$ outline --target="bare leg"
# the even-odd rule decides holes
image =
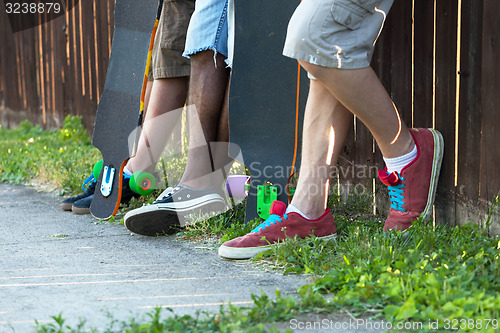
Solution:
[[[189,77],[181,77],[155,80],[152,86],[150,94],[146,91],[145,105],[146,115],[144,121],[141,135],[139,141],[136,156],[129,160],[127,167],[131,172],[140,171],[146,171],[150,172],[154,171],[156,163],[176,123],[176,119],[169,119],[165,116],[160,122],[158,117],[170,111],[182,108],[185,104],[188,88]],[[177,115],[172,114],[172,118],[177,118]]]
[[[310,218],[314,219],[320,216],[325,212],[331,176],[335,174],[335,168],[352,120],[352,115],[328,90],[322,83],[312,79],[304,117],[302,158],[299,179],[296,191],[291,203]]]
[[[229,105],[228,107],[229,99],[229,90],[230,86],[229,81],[229,76],[228,79],[228,83],[226,87],[224,95],[224,99],[220,115],[218,120],[217,127],[216,142],[229,142],[229,111],[228,113]]]
[[[154,80],[152,80],[147,82],[145,94],[144,103],[144,112],[146,115],[149,102],[151,96],[151,93],[154,82]]]
[[[200,131],[193,127],[196,122],[195,120],[190,120],[189,143],[190,148],[188,154],[188,159],[185,171],[180,183],[195,188],[201,188],[217,185],[211,177],[203,177],[211,174],[215,170],[212,159],[210,147],[206,144],[217,140],[218,125],[220,121],[223,107],[230,73],[230,69],[226,68],[225,59],[221,54],[217,54],[216,59],[216,66],[214,63],[214,54],[212,50],[201,52],[191,56],[191,77],[189,95],[189,103],[196,106],[197,114],[202,130]]]
[[[329,68],[315,65],[305,62],[299,62],[307,71],[324,84],[327,89],[345,106],[354,114],[369,128],[380,148],[384,157],[389,158],[401,156],[410,152],[414,148],[414,143],[407,127],[402,121],[396,108],[383,86],[371,67],[360,69],[350,70]]]
[[[228,156],[229,144],[229,115],[228,111],[229,93],[229,83],[226,89],[224,103],[219,117],[217,129],[216,142],[211,144],[211,149],[214,167],[215,170],[223,170],[225,174],[223,175],[225,176],[229,173],[233,160],[233,159]],[[223,179],[218,182],[223,182]]]

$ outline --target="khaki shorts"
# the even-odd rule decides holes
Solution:
[[[162,11],[155,40],[153,48],[151,68],[149,75],[149,80],[167,78],[181,77],[190,75],[190,60],[182,56],[184,50],[188,25],[195,6],[195,0],[164,0]]]
[[[348,69],[356,69],[369,67],[374,49],[375,43],[382,30],[386,17],[393,3],[393,0],[303,0],[290,20],[283,53],[286,56],[314,64],[326,67]]]

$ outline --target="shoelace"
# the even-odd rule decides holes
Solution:
[[[83,183],[81,188],[85,191],[86,190],[92,186],[96,181],[92,173]],[[88,187],[84,187],[87,185],[88,185]]]
[[[181,189],[180,187],[175,187],[169,190],[170,191],[165,190],[158,198],[159,199],[154,202],[158,202],[163,200],[170,196],[174,195],[173,194]]]
[[[403,196],[404,192],[405,184],[401,183],[400,184],[393,186],[388,186],[390,199],[391,203],[391,208],[402,212],[406,212],[406,210],[402,206],[406,203],[402,200],[405,199],[404,194]],[[406,180],[400,176],[400,179],[402,182]]]
[[[261,223],[261,224],[251,231],[252,232],[258,232],[270,226],[272,225],[270,224],[276,224],[279,222],[283,222],[283,220],[287,220],[288,218],[287,214],[286,213],[282,216],[276,215],[272,215],[266,220]]]

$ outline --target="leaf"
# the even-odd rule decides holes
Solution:
[[[349,261],[345,255],[343,255],[344,262],[345,262],[347,266],[350,266],[350,262]]]

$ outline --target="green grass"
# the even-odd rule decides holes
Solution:
[[[325,242],[316,238],[300,239],[294,238],[273,247],[253,260],[255,266],[279,271],[285,274],[308,274],[313,280],[298,290],[296,296],[283,296],[278,290],[274,298],[264,294],[252,296],[253,303],[250,307],[222,306],[218,312],[201,312],[193,316],[178,316],[170,310],[157,309],[147,314],[149,319],[140,321],[133,318],[125,322],[111,321],[107,332],[265,332],[276,330],[271,323],[287,323],[290,319],[318,315],[328,319],[335,314],[347,319],[361,316],[391,322],[427,322],[439,320],[439,329],[445,331],[478,331],[478,323],[482,325],[480,332],[500,331],[498,324],[487,319],[500,319],[500,238],[488,236],[487,232],[499,209],[499,199],[494,200],[482,223],[451,227],[419,221],[406,233],[383,233],[381,218],[372,215],[372,198],[364,196],[341,198],[332,194],[329,203],[337,223],[338,236],[335,241]],[[67,118],[62,130],[46,132],[25,122],[16,130],[0,129],[0,181],[15,183],[28,183],[34,179],[53,182],[66,193],[77,193],[82,182],[100,155],[89,143],[89,139],[78,118]],[[180,241],[195,242],[210,239],[214,245],[214,251],[221,242],[246,234],[259,222],[243,223],[244,203],[231,210],[208,219],[192,215],[192,223],[176,236]],[[66,325],[61,314],[53,317],[53,323],[35,325],[35,332],[89,332],[95,330],[83,321],[74,327]],[[159,192],[133,201],[122,208],[116,218],[118,222],[126,211],[152,201]],[[181,173],[184,160],[174,160],[161,167],[165,170]]]
[[[61,189],[63,194],[73,195],[79,192],[83,181],[91,172],[93,166],[100,158],[99,151],[91,146],[89,136],[81,123],[81,117],[68,117],[64,120],[63,129],[44,132],[39,126],[34,126],[26,120],[21,123],[19,127],[13,130],[7,130],[0,127],[0,181],[16,184],[24,184],[35,181],[52,184]]]
[[[276,246],[254,259],[256,264],[279,270],[286,274],[309,274],[315,278],[314,283],[302,287],[299,291],[300,299],[292,300],[279,296],[273,302],[265,295],[254,298],[254,307],[243,311],[242,316],[249,317],[248,312],[260,311],[268,313],[265,318],[259,318],[266,322],[285,321],[303,312],[347,312],[356,316],[369,314],[370,318],[392,322],[440,322],[440,329],[450,330],[455,319],[461,331],[475,331],[472,324],[466,327],[460,327],[460,320],[474,320],[476,326],[480,321],[486,325],[488,319],[498,319],[500,315],[500,261],[500,237],[489,237],[477,224],[450,227],[419,221],[409,231],[384,233],[379,219],[366,215],[366,211],[356,215],[355,219],[335,214],[339,235],[335,241],[326,242],[316,238],[300,239],[294,238]],[[205,222],[201,230],[217,230],[222,217]],[[351,201],[341,202],[332,199],[334,211],[342,212]],[[489,324],[489,330],[484,327],[482,331],[492,332],[500,330],[500,326]],[[492,207],[498,207],[498,203],[493,203]]]

